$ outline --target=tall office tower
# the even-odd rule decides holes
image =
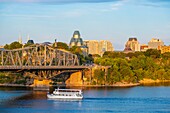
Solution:
[[[83,45],[83,41],[80,35],[79,31],[74,31],[73,36],[70,41],[69,47],[70,45],[70,47],[75,46],[79,46],[79,47]]]
[[[111,42],[106,40],[102,40],[100,41],[99,42],[99,55],[102,56],[103,56],[104,52],[107,51],[114,51],[114,49]]]
[[[130,50],[132,51],[128,51],[131,52],[140,51],[140,45],[137,39],[138,38],[128,38],[130,39],[126,42],[124,51],[128,52],[127,51],[125,50]],[[130,49],[127,49],[128,48]]]
[[[88,50],[88,54],[99,54],[99,42],[96,40],[86,40],[85,42],[84,40],[84,45],[86,45]]]
[[[114,51],[114,49],[111,42],[109,41],[103,40],[99,41],[95,40],[86,40],[85,42],[84,40],[84,45],[86,45],[88,49],[88,54],[97,54],[101,56],[103,55],[105,51]]]
[[[158,49],[159,47],[164,46],[164,42],[162,40],[154,38],[152,38],[148,43],[148,48],[151,49]]]

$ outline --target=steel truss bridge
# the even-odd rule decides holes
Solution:
[[[80,66],[78,56],[68,51],[55,48],[50,47],[52,46],[44,45],[34,45],[34,46],[17,49],[11,50],[1,50],[0,53],[0,71],[9,71],[22,72],[22,73],[26,72],[30,72],[36,75],[41,78],[51,78],[51,76],[55,76],[63,71],[68,72],[72,72],[76,70],[79,71],[89,67],[85,66]]]

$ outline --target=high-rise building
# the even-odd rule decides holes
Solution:
[[[105,51],[114,51],[114,49],[111,42],[109,41],[103,40],[99,41],[95,40],[86,40],[85,42],[84,40],[84,45],[86,45],[88,49],[88,54],[99,54],[101,57],[103,55]]]
[[[88,54],[99,54],[99,42],[96,40],[85,40],[84,43],[84,45],[86,45],[88,49]]]
[[[83,41],[79,32],[80,31],[74,31],[73,36],[70,41],[69,47],[70,45],[70,47],[75,46],[79,46],[79,47],[83,45]]]
[[[126,42],[124,51],[127,50],[132,50],[128,52],[131,52],[140,51],[140,45],[137,39],[138,38],[128,38],[130,39]],[[130,49],[127,49],[128,48]]]
[[[103,55],[105,51],[114,51],[114,49],[111,42],[106,40],[103,40],[99,41],[99,55],[102,56]]]
[[[162,40],[154,38],[152,38],[148,43],[148,48],[151,49],[158,49],[160,46],[164,46],[164,42]]]

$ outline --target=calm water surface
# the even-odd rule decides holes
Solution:
[[[110,112],[141,113],[170,113],[170,87],[169,85],[167,86],[141,86],[129,88],[83,88],[84,98],[82,101],[67,101],[51,100],[46,97],[47,92],[39,91],[32,91],[31,89],[21,88],[9,88],[0,87],[0,113],[55,113],[66,113],[64,112],[70,113],[68,112],[77,113],[106,113]]]

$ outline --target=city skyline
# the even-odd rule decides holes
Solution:
[[[165,43],[165,45],[170,45],[169,39],[170,35],[169,28],[170,30],[170,7],[170,1],[166,0],[107,0],[0,0],[0,40],[1,38],[0,45],[13,42],[18,40],[20,34],[24,43],[27,39],[27,35],[37,43],[47,41],[54,42],[55,38],[58,41],[69,43],[73,31],[80,30],[83,40],[107,40],[111,41],[115,50],[123,50],[126,42],[129,37],[136,37],[141,44],[147,43],[153,38],[157,38],[163,40]]]

